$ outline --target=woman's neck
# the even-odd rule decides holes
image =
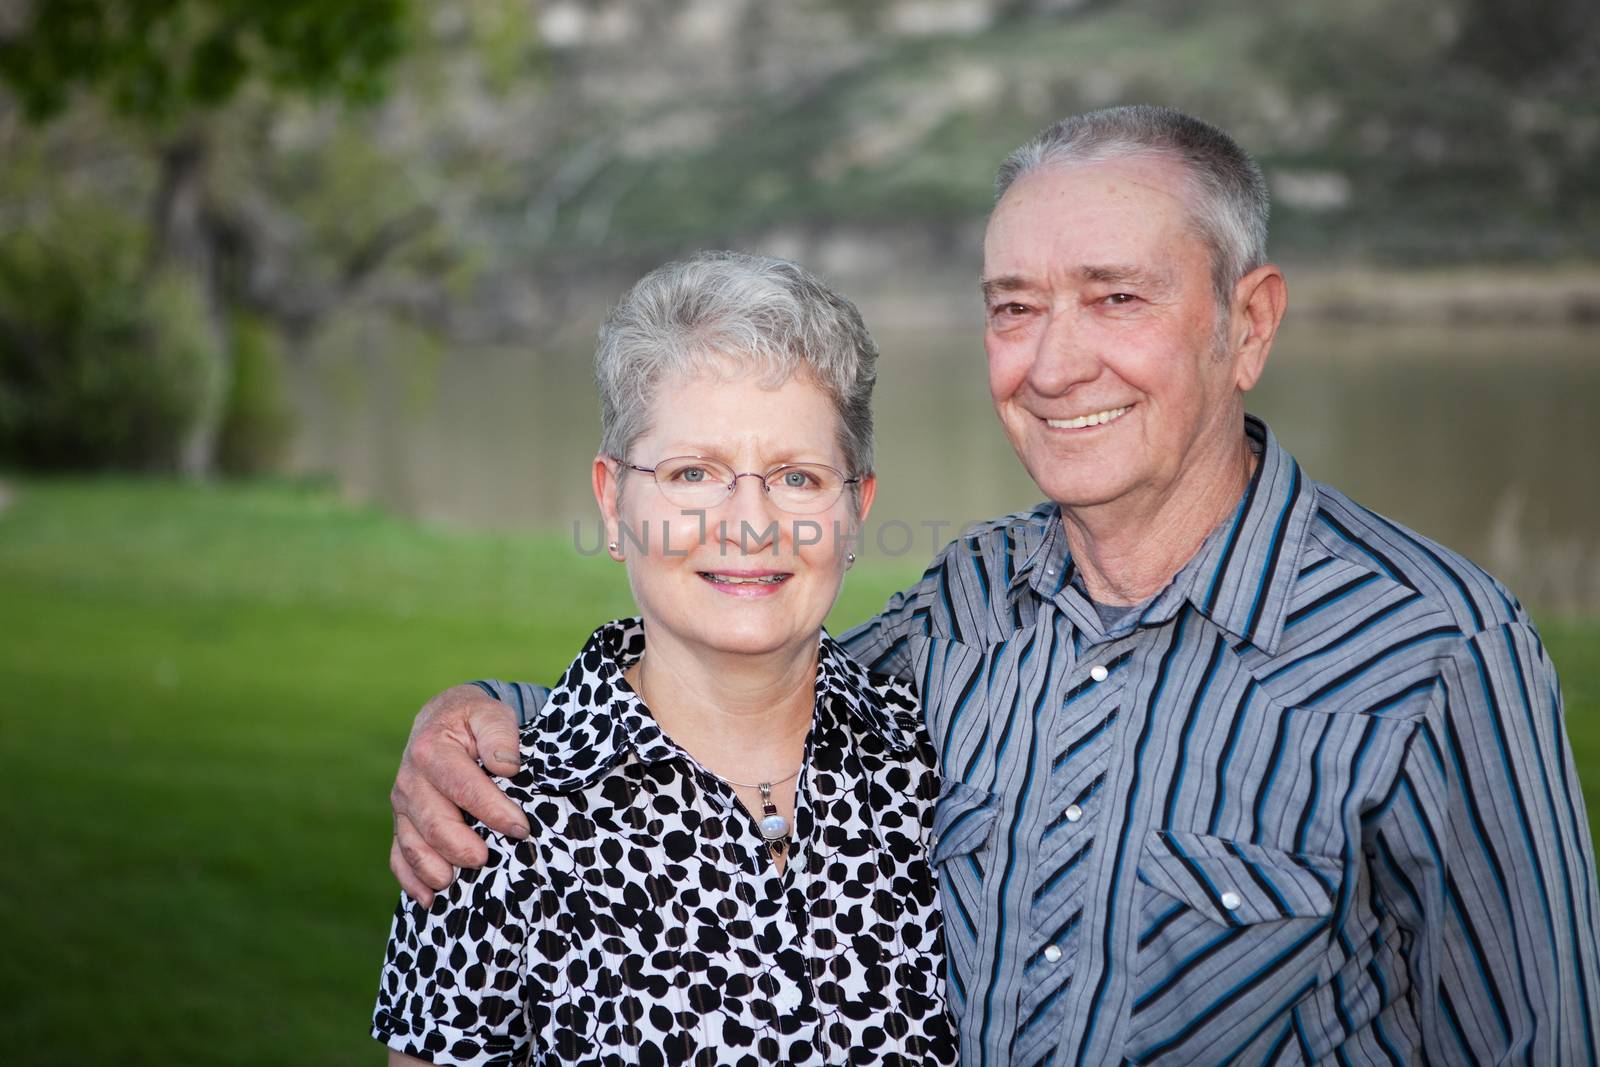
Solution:
[[[625,678],[646,703],[662,731],[712,772],[731,781],[752,782],[773,781],[793,772],[801,762],[814,708],[818,647],[814,641],[795,649],[761,655],[719,654],[709,657],[647,627],[645,656],[625,672]]]

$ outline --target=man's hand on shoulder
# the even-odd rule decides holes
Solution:
[[[463,820],[462,809],[499,832],[518,839],[528,836],[528,823],[520,807],[504,795],[483,769],[507,777],[520,769],[516,712],[472,684],[451,687],[429,700],[417,714],[391,794],[395,826],[389,866],[406,893],[424,906],[431,905],[435,891],[447,887],[455,876],[455,868],[483,866],[487,859],[487,845]]]

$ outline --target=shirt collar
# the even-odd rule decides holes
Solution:
[[[630,757],[645,764],[679,757],[683,753],[661,730],[642,700],[622,674],[643,655],[645,627],[636,616],[607,623],[596,629],[539,711],[521,731],[522,784],[546,791],[564,791],[584,787]],[[857,731],[879,736],[891,751],[902,754],[915,748],[918,716],[915,702],[884,679],[876,679],[824,632],[819,647],[815,714],[847,722]]]
[[[1316,510],[1315,492],[1290,454],[1279,445],[1269,427],[1257,417],[1246,414],[1244,432],[1259,456],[1258,467],[1232,516],[1210,535],[1199,551],[1142,612],[1140,624],[1165,622],[1187,601],[1228,633],[1271,654],[1277,650],[1305,533]],[[1012,591],[1028,586],[1042,598],[1076,600],[1070,615],[1081,625],[1100,625],[1086,598],[1072,583],[1074,569],[1058,507],[1052,507],[1048,527],[1012,582]],[[1043,517],[1047,507],[1034,513]]]
[[[1033,510],[1008,521],[1005,530],[1010,558],[1022,560],[1016,566],[1008,589],[1012,594],[1024,588],[1032,588],[1038,595],[1048,598],[1056,596],[1072,578],[1072,561],[1060,517],[1059,505],[1046,501]]]

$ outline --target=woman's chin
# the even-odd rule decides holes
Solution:
[[[813,641],[822,623],[806,628],[791,614],[779,611],[751,610],[740,610],[707,612],[698,616],[683,627],[673,626],[678,639],[720,654],[762,656],[797,648]]]

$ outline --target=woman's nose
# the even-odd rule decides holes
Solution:
[[[736,542],[741,552],[751,554],[766,551],[775,551],[780,537],[780,517],[770,498],[763,475],[747,473],[734,475],[734,488],[725,504],[725,510],[730,526],[728,539]]]

